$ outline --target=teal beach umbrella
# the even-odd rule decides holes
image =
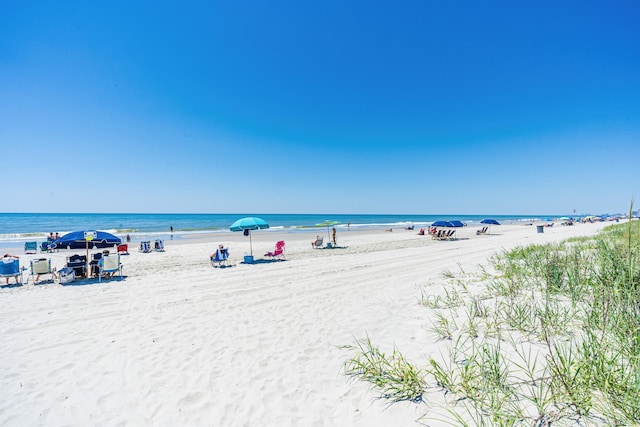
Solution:
[[[269,224],[261,218],[255,217],[246,217],[240,219],[236,221],[230,226],[230,230],[234,232],[241,231],[247,231],[250,238],[250,250],[251,256],[253,256],[252,249],[251,231],[261,229],[269,229]]]

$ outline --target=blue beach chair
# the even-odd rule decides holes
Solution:
[[[143,253],[148,253],[152,252],[151,245],[150,241],[142,241],[144,242],[140,242],[140,244],[139,251]]]
[[[164,252],[164,244],[163,240],[155,240],[154,247],[155,251],[160,252]]]
[[[17,284],[23,285],[22,275],[22,271],[20,267],[19,260],[20,259],[16,258],[5,256],[0,261],[0,278],[6,278],[6,285],[10,284],[9,283],[9,278],[14,277],[16,281],[16,285]]]
[[[25,242],[24,247],[24,253],[27,254],[36,254],[38,250],[38,245],[36,241],[31,241],[29,242]]]
[[[215,267],[217,266],[220,267],[228,265],[228,254],[229,256],[228,248],[223,247],[219,247],[216,251],[214,256],[211,256],[210,258],[212,266]]]

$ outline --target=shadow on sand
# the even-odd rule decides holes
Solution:
[[[60,283],[60,285],[65,286],[80,286],[91,285],[108,284],[112,282],[118,282],[123,281],[129,276],[124,275],[120,276],[116,276],[108,278],[103,278],[100,282],[98,278],[88,278],[76,279],[70,282],[66,283]]]
[[[239,263],[242,264],[252,265],[258,264],[266,264],[273,263],[286,262],[286,260],[280,259],[254,259],[254,261],[252,262],[247,263],[243,261]]]

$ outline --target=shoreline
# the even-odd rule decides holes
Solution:
[[[427,329],[433,320],[418,302],[421,285],[438,281],[446,270],[474,271],[496,251],[536,243],[546,243],[584,235],[593,235],[609,223],[548,227],[540,234],[532,226],[510,225],[492,227],[491,235],[475,235],[476,227],[464,227],[457,240],[440,241],[405,230],[338,231],[337,243],[345,249],[311,249],[310,241],[319,233],[252,232],[253,255],[258,259],[279,240],[285,240],[287,261],[250,265],[242,264],[243,254],[249,251],[249,239],[238,232],[165,242],[166,253],[141,254],[132,246],[129,256],[122,256],[125,279],[83,286],[35,285],[0,289],[4,302],[0,317],[0,355],[6,363],[0,378],[4,398],[0,400],[0,424],[5,425],[157,424],[168,425],[336,425],[363,426],[412,425],[425,407],[403,402],[389,406],[364,384],[349,383],[341,369],[348,355],[338,347],[354,343],[354,337],[368,336],[385,349],[392,349],[395,342],[403,343],[402,351],[408,358],[420,361],[440,348]],[[211,268],[208,258],[219,242],[229,246],[232,268]],[[21,256],[21,266],[30,259],[48,257],[57,268],[72,251]]]
[[[57,232],[63,235],[68,232],[88,229],[105,231],[123,238],[128,234],[136,241],[160,238],[166,240],[170,238],[172,226],[175,238],[180,238],[195,234],[223,233],[228,230],[229,225],[242,216],[235,214],[22,214],[0,213],[0,247],[12,247],[23,244],[27,241],[44,240],[52,232]],[[263,217],[273,229],[280,229],[298,233],[321,229],[316,224],[329,220],[339,222],[336,226],[339,230],[348,228],[349,223],[352,229],[403,228],[410,223],[418,228],[427,227],[436,221],[457,219],[474,227],[484,218],[494,218],[505,224],[515,224],[560,221],[564,218],[557,215],[409,215],[372,214],[348,215],[290,214],[270,214]],[[574,214],[575,219],[581,217]]]

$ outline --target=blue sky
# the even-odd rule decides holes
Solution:
[[[71,2],[11,2],[0,7],[0,144],[3,148],[2,176],[18,186],[19,193],[0,204],[3,212],[178,212],[482,214],[545,214],[624,212],[640,187],[640,4],[634,1],[599,2],[355,1],[317,1]]]

